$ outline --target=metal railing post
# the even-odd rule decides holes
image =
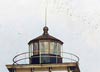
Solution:
[[[49,72],[52,72],[51,67],[49,67]]]
[[[56,65],[58,61],[57,60],[57,54],[56,57]]]
[[[40,52],[40,57],[39,55],[40,65],[41,63],[41,50]]]
[[[31,72],[34,72],[34,69],[32,67]]]

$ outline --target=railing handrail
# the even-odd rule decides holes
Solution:
[[[34,53],[32,52],[25,52],[20,54],[19,54],[14,57],[13,60],[13,64],[18,64],[16,63],[22,60],[30,59],[29,53]],[[60,53],[65,54],[75,57],[76,59],[71,58],[67,57],[62,57],[60,58],[71,60],[69,61],[79,62],[79,57],[76,55],[72,53],[66,52],[62,52]],[[24,55],[25,55],[28,54],[28,57],[21,58],[17,60],[14,60],[18,57]],[[55,56],[41,56],[42,57],[57,57]],[[41,57],[39,56],[37,56],[37,57]],[[31,56],[31,58],[32,58],[32,57]]]

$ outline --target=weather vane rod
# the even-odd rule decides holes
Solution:
[[[47,12],[48,4],[48,0],[45,0],[45,4],[46,2],[45,7],[45,26],[47,26]]]
[[[47,7],[45,7],[45,26],[47,26]]]

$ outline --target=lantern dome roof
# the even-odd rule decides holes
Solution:
[[[43,29],[44,33],[43,31],[43,34],[39,36],[34,39],[30,40],[28,44],[33,43],[40,40],[50,40],[58,42],[62,44],[64,43],[60,40],[50,35],[49,36],[48,30],[49,30],[47,26],[46,25]]]

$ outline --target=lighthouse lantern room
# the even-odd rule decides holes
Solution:
[[[62,63],[61,50],[61,49],[63,42],[58,39],[54,37],[49,35],[48,32],[48,28],[46,25],[43,29],[44,33],[40,36],[32,40],[28,43],[29,45],[29,52],[30,60],[30,64],[42,64],[57,63]]]

